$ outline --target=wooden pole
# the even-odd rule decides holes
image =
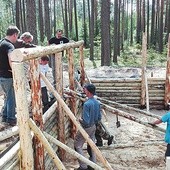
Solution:
[[[43,124],[42,113],[43,115],[42,106],[41,89],[40,81],[39,70],[39,61],[36,59],[30,61],[30,73],[31,87],[32,111],[33,119],[38,127],[40,127],[41,130],[43,130]],[[36,136],[33,137],[34,146],[34,150],[35,154],[34,155],[35,165],[35,169],[39,169],[43,170],[45,169],[44,154],[44,148],[42,144]]]
[[[29,60],[48,55],[50,55],[58,53],[71,48],[77,48],[85,43],[83,42],[85,41],[79,41],[77,42],[71,42],[63,44],[56,45],[44,46],[38,46],[34,48],[24,48],[16,49],[12,52],[12,56],[11,61],[13,61],[20,62]]]
[[[29,118],[29,114],[27,98],[27,94],[25,82],[26,82],[25,78],[24,69],[23,63],[18,63],[12,62],[12,66],[14,85],[15,95],[16,99],[17,113],[17,119],[18,125],[20,130],[19,131],[20,140],[21,152],[22,156],[21,157],[21,166],[22,170],[33,170],[34,168],[33,152],[32,145],[32,141],[31,132],[28,123]]]
[[[10,151],[5,154],[0,160],[0,168],[1,170],[5,169],[3,167],[10,161],[8,160],[12,160],[13,157],[17,155],[16,154],[19,152],[20,146],[20,142],[18,141],[10,150]],[[28,169],[28,166],[26,166],[25,169]],[[20,152],[20,154],[24,154],[22,153]],[[31,169],[33,170],[33,168]],[[29,163],[30,165],[30,162]]]
[[[19,130],[18,126],[14,126],[14,127],[7,129],[4,130],[0,132],[0,142],[11,137],[11,136],[18,135],[19,131]]]
[[[141,89],[141,107],[144,108],[146,103],[147,107],[149,106],[148,91],[145,90],[148,90],[147,85],[147,80],[146,82],[147,77],[146,72],[147,56],[147,40],[146,33],[143,33],[142,46],[142,74]],[[150,108],[147,108],[147,112],[148,110]]]
[[[85,76],[84,63],[84,59],[83,50],[83,46],[82,44],[79,48],[80,58],[80,69],[81,73],[80,82],[81,86],[83,86],[85,82]]]
[[[45,124],[55,111],[56,110],[58,105],[56,101],[44,114],[43,117],[43,123]]]
[[[19,128],[18,126],[14,126],[14,127],[7,129],[1,132],[0,133],[0,142],[5,140],[6,139],[7,139],[15,135],[18,135],[19,133]],[[56,110],[57,106],[57,102],[56,102],[44,113],[43,118],[43,123],[45,124],[54,112]]]
[[[102,103],[103,107],[109,111],[114,114],[118,114],[118,115],[133,121],[146,126],[149,127],[150,127],[157,130],[161,132],[164,132],[165,134],[165,129],[158,126],[153,126],[150,124],[148,123],[150,122],[145,122],[139,119],[133,115],[128,113],[112,107]]]
[[[77,152],[70,148],[66,145],[62,143],[58,140],[56,139],[52,136],[45,132],[43,132],[45,136],[48,140],[52,142],[58,146],[66,150],[67,152],[75,157],[76,157],[82,161],[86,163],[96,170],[102,170],[102,168],[88,159],[83,156]]]
[[[56,98],[58,102],[59,103],[60,103],[62,107],[73,122],[82,135],[86,140],[91,147],[94,151],[100,160],[104,165],[106,169],[111,170],[112,170],[112,168],[108,162],[103,156],[99,149],[96,146],[94,142],[90,139],[88,134],[86,132],[81,126],[78,122],[76,118],[69,108],[65,103],[60,96],[55,90],[44,75],[42,73],[41,75],[43,80],[51,91]]]
[[[141,114],[149,116],[155,118],[160,119],[161,117],[150,112],[147,112],[133,107],[127,106],[129,105],[122,104],[112,101],[102,98],[97,96],[97,99],[105,103],[105,104],[117,106],[117,107],[125,109],[130,111],[134,111]]]
[[[56,53],[55,56],[55,66],[56,66],[55,70],[56,84],[56,88],[60,96],[63,96],[63,71],[62,56],[62,52],[58,53]],[[64,113],[62,108],[60,104],[61,103],[58,103],[57,112],[57,119],[56,123],[58,124],[56,124],[58,127],[58,139],[63,143],[65,143],[65,130],[64,119],[65,113]],[[59,158],[62,160],[66,159],[65,158],[65,150],[64,150],[60,148],[58,150],[59,154]]]
[[[75,77],[74,79],[74,62],[73,49],[69,49],[68,52],[68,58],[69,74],[69,87],[71,90],[75,90],[75,86],[74,81]],[[69,102],[70,108],[73,114],[76,115],[77,111],[76,110],[76,99],[74,98],[69,98]],[[72,123],[71,127],[72,125],[71,134],[72,138],[74,139],[76,132],[76,127],[72,121]]]
[[[167,63],[166,74],[165,89],[165,97],[164,101],[165,105],[164,103],[166,109],[169,109],[168,103],[170,102],[170,33],[169,35],[168,42],[168,46],[167,59]]]
[[[36,126],[35,122],[31,119],[29,121],[29,125],[31,129],[32,129],[34,133],[39,139],[42,143],[43,145],[46,149],[49,154],[57,167],[59,170],[66,170],[64,166],[58,157],[53,149],[50,145],[47,140],[44,136],[41,130]]]
[[[170,170],[170,157],[166,157],[166,170]]]

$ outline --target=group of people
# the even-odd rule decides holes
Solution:
[[[4,105],[1,112],[2,116],[2,122],[8,123],[8,124],[12,126],[16,125],[16,118],[15,113],[16,115],[15,107],[16,109],[15,96],[14,91],[12,74],[11,57],[11,53],[14,49],[21,48],[32,48],[37,46],[33,44],[32,45],[33,37],[30,33],[31,32],[27,32],[23,33],[19,38],[20,30],[15,26],[9,26],[7,29],[5,38],[3,38],[0,42],[0,85],[4,93]],[[62,36],[63,32],[61,29],[57,29],[55,37],[52,37],[48,42],[49,46],[51,44],[57,44],[68,43],[69,41],[66,37]],[[41,81],[42,99],[43,107],[43,112],[47,111],[48,99],[49,101],[48,96],[46,88],[43,82],[44,81]],[[40,68],[43,73],[46,74],[50,68],[49,68],[48,64],[49,60],[48,56],[45,56],[41,58],[40,63]],[[46,68],[45,70],[43,69]]]
[[[6,37],[0,41],[0,85],[4,91],[5,95],[4,105],[2,111],[2,122],[5,122],[12,126],[16,125],[16,118],[15,116],[16,112],[15,107],[16,107],[14,90],[13,83],[12,73],[11,58],[11,52],[16,48],[21,48],[23,47],[28,48],[32,48],[37,46],[33,44],[32,45],[33,37],[28,31],[22,34],[18,40],[20,30],[15,26],[9,26],[6,32]],[[102,118],[100,102],[93,96],[96,94],[96,87],[92,84],[86,84],[84,87],[84,92],[88,98],[83,105],[83,111],[79,122],[92,140],[95,142],[97,146],[103,146],[102,138],[108,140],[108,145],[112,144],[113,140],[113,136],[109,134],[105,127],[101,121]],[[165,138],[165,142],[167,143],[167,148],[165,156],[170,156],[170,111],[160,119],[150,124],[153,126],[162,122],[167,122],[167,126]],[[62,37],[63,32],[60,28],[56,33],[55,37],[52,37],[48,42],[49,45],[54,44],[59,44],[68,43],[69,39],[63,36]],[[78,131],[75,138],[74,145],[75,150],[83,156],[83,147],[85,140],[81,133]],[[49,100],[46,86],[42,80],[41,81],[42,100],[44,108],[43,113],[48,109],[48,104]],[[46,75],[50,68],[48,64],[49,62],[49,56],[43,56],[40,61],[40,69],[42,73]],[[96,162],[96,156],[94,152],[88,144],[87,146],[87,150],[89,154],[89,159],[94,162]],[[79,166],[78,170],[89,170],[94,168],[88,166],[83,162],[79,161],[80,166]]]

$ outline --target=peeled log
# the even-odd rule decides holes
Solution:
[[[161,132],[164,132],[165,134],[165,129],[155,125],[154,127],[147,122],[145,122],[141,120],[140,120],[136,117],[128,113],[112,107],[105,104],[103,104],[104,108],[108,110],[109,111],[114,114],[118,114],[118,115],[133,121],[146,126],[149,127],[150,127],[157,130]]]
[[[70,42],[65,44],[53,45],[42,47],[44,46],[38,46],[35,48],[26,48],[16,49],[12,52],[12,56],[11,60],[13,61],[20,62],[29,60],[48,55],[53,54],[60,52],[63,52],[61,51],[66,50],[72,48],[77,48],[85,43],[83,42],[85,41],[79,41],[77,42]]]

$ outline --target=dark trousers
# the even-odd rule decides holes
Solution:
[[[105,125],[101,122],[98,122],[96,125],[96,130],[95,134],[96,140],[99,145],[102,144],[103,144],[103,140],[102,139],[108,140],[110,136],[110,134],[107,129]]]
[[[42,87],[41,89],[42,97],[43,109],[43,113],[44,113],[48,110],[49,106],[48,104],[49,104],[48,96],[47,89],[46,87]]]
[[[165,157],[169,157],[170,155],[170,144],[167,144],[167,148],[165,153]]]

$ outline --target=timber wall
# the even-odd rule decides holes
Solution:
[[[120,78],[122,79],[91,79],[92,83],[96,86],[96,92],[99,97],[102,97],[122,104],[126,104],[135,107],[140,107],[141,95],[141,79],[136,79],[132,78],[124,79]],[[148,85],[149,103],[150,109],[164,109],[164,105],[165,87],[165,79],[161,78],[148,78]]]
[[[55,138],[57,139],[58,133],[57,135],[58,129],[58,125],[57,127],[58,123],[57,114],[55,111],[52,115],[44,125],[44,128],[45,132],[46,132],[51,135]],[[17,154],[12,158],[14,159],[9,160],[3,167],[2,169],[7,170],[5,169],[12,170],[17,170],[21,169],[19,167],[19,163],[15,164],[14,166],[12,165],[17,159],[18,157],[19,159],[19,154]],[[46,151],[44,148],[45,152],[45,169],[52,170],[57,170],[56,166],[53,161],[52,159]],[[65,134],[66,142],[70,137],[71,133],[70,132],[70,118],[67,116],[65,116]],[[55,144],[51,143],[50,144],[53,148],[56,153],[58,149],[58,148]]]

